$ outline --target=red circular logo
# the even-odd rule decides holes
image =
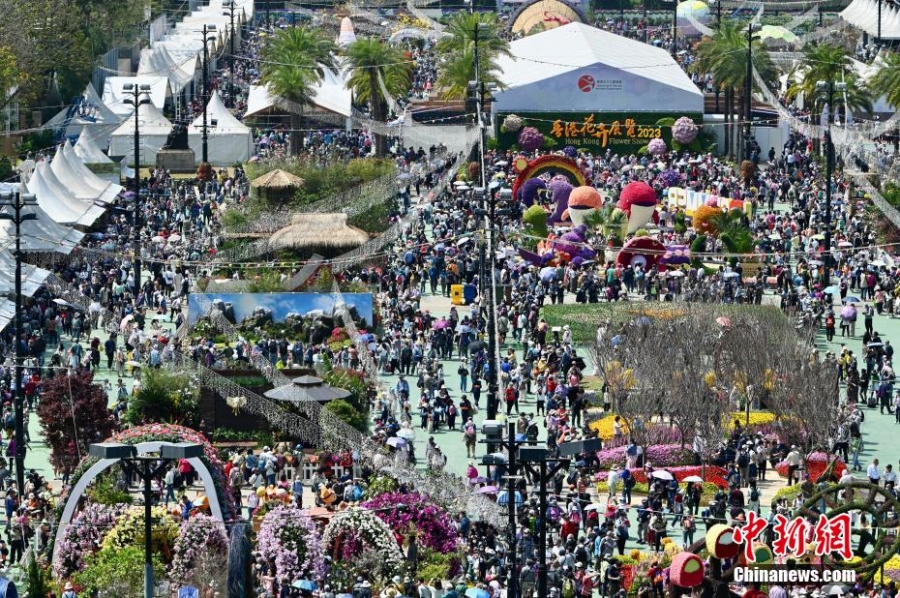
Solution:
[[[581,91],[586,93],[590,92],[594,89],[595,85],[595,81],[592,76],[588,75],[584,75],[579,78],[577,83],[578,87]]]

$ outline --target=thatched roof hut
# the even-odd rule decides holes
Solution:
[[[279,190],[302,187],[305,183],[303,179],[283,170],[275,169],[255,179],[251,182],[251,187],[260,189],[273,190]]]
[[[347,224],[347,214],[341,213],[304,213],[295,215],[292,219],[292,224],[274,233],[270,240],[270,244],[273,249],[289,248],[302,249],[333,249],[348,250],[357,248],[369,240],[369,235],[364,231]]]

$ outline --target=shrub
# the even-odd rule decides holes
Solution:
[[[366,414],[357,410],[346,399],[336,399],[326,404],[325,409],[331,412],[347,424],[359,431],[364,433],[368,432],[368,418]]]
[[[177,423],[194,428],[199,420],[199,388],[190,377],[158,369],[149,368],[143,376],[140,391],[130,400],[126,418],[129,423],[139,425],[150,422],[162,422]]]
[[[101,592],[109,596],[142,596],[144,580],[144,547],[129,546],[121,549],[102,551],[89,557],[85,570],[75,576],[74,581],[82,590],[83,596],[97,595]],[[158,554],[153,553],[153,566],[155,579],[163,579],[165,568]]]

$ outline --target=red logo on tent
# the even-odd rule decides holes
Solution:
[[[590,92],[594,89],[595,85],[595,81],[593,77],[589,75],[584,75],[579,78],[577,83],[578,87],[581,91],[586,93]]]

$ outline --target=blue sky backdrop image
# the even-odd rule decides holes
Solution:
[[[337,295],[325,293],[242,293],[204,294],[210,302],[220,300],[233,305],[238,323],[259,307],[271,309],[274,322],[283,322],[288,314],[296,313],[304,316],[312,311],[321,310],[327,315],[332,315],[337,299]],[[373,319],[372,295],[368,293],[344,293],[342,298],[347,305],[355,307],[358,314],[371,326]],[[190,294],[188,304],[189,310],[188,321],[191,325],[205,314],[195,294]]]

